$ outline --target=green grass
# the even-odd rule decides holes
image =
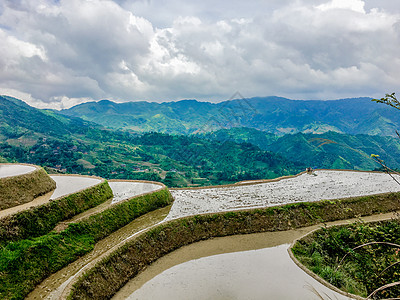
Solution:
[[[50,178],[44,169],[38,168],[32,172],[25,174],[10,177],[0,178],[0,209],[5,209],[29,202],[35,198],[41,195],[48,193],[56,188],[56,184],[53,179]]]
[[[78,279],[73,286],[68,299],[108,299],[121,287],[147,265],[179,247],[210,238],[238,234],[285,230],[312,225],[325,221],[332,221],[340,219],[353,218],[359,215],[368,215],[378,212],[382,213],[399,209],[400,205],[398,201],[399,193],[340,200],[293,204],[282,207],[273,207],[251,210],[193,216],[164,223],[143,233],[116,250]],[[319,243],[311,243],[312,252],[308,256],[308,249],[298,247],[296,248],[313,266],[319,272],[337,282],[342,282],[350,292],[362,291],[358,282],[339,270],[339,273],[331,267],[323,264],[325,256]],[[339,235],[344,240],[349,240],[351,236],[347,230],[342,230]]]
[[[292,250],[297,259],[313,272],[332,284],[345,291],[365,297],[381,286],[398,280],[400,273],[400,269],[398,265],[390,268],[386,271],[382,273],[385,268],[400,260],[400,256],[398,248],[383,244],[364,246],[358,249],[352,250],[356,247],[371,242],[380,242],[400,244],[400,222],[397,218],[389,221],[373,223],[368,223],[358,222],[350,225],[340,226],[336,226],[321,229],[308,236],[298,241],[294,246]],[[390,288],[379,294],[379,298],[400,297],[400,289]]]
[[[84,190],[33,208],[28,209],[7,217],[0,219],[0,246],[6,244],[11,241],[14,241],[41,236],[50,232],[60,222],[69,219],[78,214],[83,212],[104,202],[113,196],[112,191],[107,182],[105,181],[97,185]]]
[[[172,202],[172,197],[166,188],[150,194],[140,196],[113,206],[106,210],[96,215],[91,216],[77,223],[72,224],[65,230],[59,233],[51,232],[39,237],[32,238],[9,243],[0,249],[0,299],[23,299],[34,287],[51,274],[59,270],[83,255],[91,251],[97,241],[107,236],[116,230],[126,225],[137,217],[155,209],[168,205]]]

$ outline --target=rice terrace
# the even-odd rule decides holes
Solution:
[[[226,186],[169,190],[160,183],[140,181],[105,181],[100,178],[70,175],[49,175],[56,183],[55,189],[31,201],[31,205],[20,204],[2,210],[0,218],[2,250],[2,298],[93,299],[116,298],[143,299],[163,296],[169,299],[190,295],[197,298],[201,290],[194,282],[212,286],[214,276],[203,282],[196,274],[189,294],[181,278],[170,288],[153,289],[145,286],[167,285],[168,280],[162,274],[175,265],[184,267],[181,255],[193,263],[202,263],[198,259],[206,256],[218,262],[229,252],[237,257],[228,260],[236,263],[231,266],[237,273],[235,278],[228,277],[227,281],[246,280],[249,258],[254,260],[254,266],[264,264],[259,268],[252,268],[253,279],[247,279],[263,287],[262,278],[279,278],[280,285],[272,284],[268,291],[277,297],[290,297],[296,295],[310,299],[321,293],[340,299],[358,297],[335,288],[316,276],[305,272],[293,262],[287,249],[292,242],[308,232],[333,222],[347,224],[347,219],[363,218],[367,221],[391,219],[400,205],[397,199],[400,187],[384,173],[335,170],[317,170],[274,180],[248,181]],[[0,170],[2,185],[11,188],[16,183],[20,189],[29,184],[20,185],[21,180],[28,182],[34,179],[26,177],[44,169],[33,166],[2,164]],[[240,285],[240,293],[231,285],[227,284],[228,291],[214,297],[230,293],[253,295],[254,287],[244,288],[244,284]],[[199,241],[197,254],[178,254],[192,243],[195,250]],[[140,279],[143,275],[149,283],[133,288],[136,276]],[[190,270],[201,269],[206,267],[193,266],[182,272],[185,279],[190,278]],[[208,269],[218,268],[217,262],[211,262]],[[293,290],[288,292],[285,285],[293,285]],[[237,236],[237,241],[223,242],[233,238]],[[163,267],[162,257],[169,268]],[[210,238],[210,245],[202,245]],[[167,291],[175,291],[169,297]],[[277,266],[287,266],[281,269]]]
[[[379,300],[400,299],[400,100],[397,95],[400,79],[400,0],[307,0],[263,1],[221,0],[217,1],[83,0],[0,0],[0,299],[197,300],[339,300],[352,299]]]

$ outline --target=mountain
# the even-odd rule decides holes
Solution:
[[[351,135],[334,132],[328,132],[321,134],[301,133],[279,136],[249,128],[234,128],[227,130],[220,130],[215,132],[201,135],[205,138],[221,141],[233,141],[237,143],[251,143],[261,148],[281,155],[291,161],[304,165],[320,168],[371,170],[381,167],[371,158],[371,154],[379,155],[386,163],[389,167],[400,169],[400,139],[397,137],[357,134],[359,135]]]
[[[65,173],[76,173],[100,176],[109,179],[137,179],[162,181],[170,187],[234,183],[242,180],[268,178],[297,173],[305,167],[293,163],[279,155],[250,144],[239,144],[232,141],[221,142],[194,136],[175,136],[159,133],[147,133],[139,135],[133,133],[107,129],[99,125],[73,117],[60,115],[53,111],[36,109],[17,99],[6,97],[0,97],[0,161],[31,163],[44,166],[53,171]]]
[[[32,107],[18,99],[6,96],[0,96],[0,138],[17,139],[24,136],[26,140],[29,135],[32,138],[43,137],[49,135],[55,137],[61,137],[69,134],[78,133],[85,129],[93,127],[100,127],[99,125],[77,118],[60,115],[48,110],[40,110]]]
[[[268,132],[279,135],[299,133],[321,133],[332,131],[348,134],[395,135],[395,130],[400,127],[400,113],[394,109],[371,101],[371,98],[354,98],[328,101],[314,100],[310,101],[298,100],[293,100],[277,97],[258,97],[247,99],[240,99],[218,103],[200,102],[193,100],[187,100],[159,103],[141,101],[137,102],[117,103],[106,100],[84,103],[62,111],[60,113],[69,116],[77,117],[113,128],[131,130],[141,132],[151,131],[178,134],[188,134],[196,132],[209,132],[237,127],[246,127]]]

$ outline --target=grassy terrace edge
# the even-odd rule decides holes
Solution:
[[[339,293],[357,299],[364,299],[374,291],[388,283],[398,281],[398,273],[399,267],[395,268],[398,263],[398,252],[400,222],[398,218],[368,222],[359,221],[349,224],[334,225],[314,230],[294,241],[289,249],[289,254],[297,265],[315,279]],[[378,292],[370,299],[395,299],[399,293],[398,286],[388,287],[382,290],[382,295]]]
[[[25,165],[27,166],[35,167],[34,171],[24,174],[0,178],[0,210],[2,210],[29,202],[33,200],[37,197],[47,193],[55,189],[56,185],[55,181],[49,176],[43,168],[32,165]],[[19,164],[24,165],[26,164]]]
[[[0,245],[4,245],[10,241],[14,241],[41,236],[50,232],[60,222],[69,219],[78,214],[83,212],[104,202],[113,197],[112,191],[106,180],[102,179],[102,182],[81,191],[49,201],[48,203],[33,207],[2,218],[0,220]]]
[[[58,233],[54,231],[42,236],[27,240],[22,240],[8,244],[0,250],[0,292],[0,299],[23,299],[38,284],[50,275],[66,266],[93,249],[95,243],[120,228],[128,224],[136,218],[148,212],[171,204],[173,200],[169,191],[163,184],[163,188],[156,191],[141,195],[122,201],[99,213],[91,216],[76,223],[69,224],[68,228]]]
[[[259,209],[192,216],[167,222],[153,228],[137,236],[110,254],[68,285],[61,299],[107,299],[111,297],[132,278],[147,266],[159,258],[183,246],[203,240],[215,237],[271,231],[280,231],[309,226],[324,222],[332,221],[395,211],[400,209],[400,193],[388,193],[376,195],[348,198],[344,199],[297,203]]]

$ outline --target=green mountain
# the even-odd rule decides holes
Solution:
[[[330,101],[314,101],[293,100],[277,97],[258,97],[247,99],[241,99],[217,103],[199,102],[195,100],[187,100],[159,103],[141,101],[137,102],[117,103],[106,100],[81,104],[60,112],[65,115],[77,117],[113,128],[124,129],[142,132],[151,131],[178,134],[188,134],[196,132],[209,132],[237,127],[248,127],[280,135],[291,133],[321,133],[332,131],[349,134],[395,135],[395,128],[400,128],[400,114],[396,111],[387,106],[370,101],[372,98],[355,98]]]
[[[205,129],[193,135],[172,135],[152,132],[139,134],[132,132],[106,128],[94,123],[48,110],[41,110],[31,107],[20,100],[8,97],[0,97],[0,162],[13,161],[31,163],[42,165],[55,172],[88,174],[110,178],[142,179],[162,181],[170,186],[193,186],[231,183],[242,180],[268,178],[297,173],[307,167],[372,170],[381,166],[371,159],[371,154],[378,154],[390,167],[400,169],[400,143],[398,138],[387,136],[358,134],[354,135],[339,133],[331,131],[320,134],[308,133],[287,134],[282,136],[251,128],[233,126],[229,129],[218,130],[207,133]],[[384,120],[395,120],[387,115],[374,118],[380,111],[371,111],[369,122],[375,126]],[[200,104],[195,101],[174,103],[181,106],[181,111],[185,106]],[[181,113],[189,121],[191,112]],[[107,105],[115,106],[111,101]],[[199,105],[208,106],[207,102]],[[249,121],[242,118],[243,123]],[[155,107],[161,105],[152,103]],[[109,111],[110,107],[101,113]],[[349,123],[349,118],[343,118]],[[395,114],[399,112],[392,110]]]
[[[302,133],[292,134],[288,134],[281,137],[253,129],[247,128],[235,128],[227,130],[221,130],[212,133],[201,135],[205,138],[221,141],[234,141],[238,143],[251,143],[261,148],[281,155],[287,159],[303,165],[320,168],[372,170],[381,167],[371,158],[371,154],[379,155],[391,168],[400,168],[400,140],[398,137],[363,135],[350,135],[333,132],[328,132],[321,134],[306,134]]]
[[[294,164],[280,156],[250,144],[239,144],[232,141],[223,142],[192,136],[174,136],[158,133],[147,133],[140,135],[121,131],[106,129],[99,125],[76,118],[60,115],[53,111],[36,109],[16,99],[8,97],[0,97],[0,161],[33,163],[44,166],[55,172],[96,175],[110,179],[115,178],[152,180],[162,181],[171,186],[193,186],[231,183],[242,180],[266,178],[271,178],[296,173],[305,167]]]

